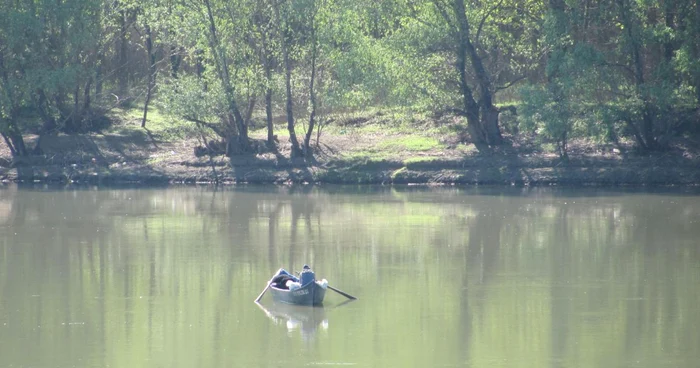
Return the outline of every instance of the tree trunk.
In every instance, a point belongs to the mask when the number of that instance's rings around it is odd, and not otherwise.
[[[171,77],[177,79],[180,66],[182,62],[182,58],[183,47],[170,47],[170,57]]]
[[[700,60],[700,0],[695,0],[695,22],[693,22],[694,26],[694,33],[695,35],[693,43],[694,47],[694,60]],[[696,67],[694,73],[693,72],[696,96],[696,101],[699,108],[700,106],[700,68]]]
[[[625,4],[625,0],[618,0],[618,4],[620,9],[622,22],[627,35],[630,46],[630,54],[634,72],[635,85],[642,100],[642,120],[641,137],[644,142],[639,142],[643,149],[652,150],[657,149],[657,142],[654,134],[653,127],[654,123],[652,111],[652,105],[649,99],[648,93],[644,87],[645,82],[644,75],[644,61],[641,52],[640,40],[635,35],[633,31],[633,21],[630,14],[629,4]]]
[[[546,88],[553,97],[553,101],[556,105],[558,123],[563,131],[556,137],[558,153],[561,159],[568,160],[567,144],[570,127],[570,113],[567,94],[564,90],[563,83],[559,81],[562,76],[567,74],[566,66],[561,63],[561,56],[557,58],[548,57],[546,79]],[[555,45],[549,52],[550,56],[555,54],[564,55],[568,53],[568,46],[557,41],[567,37],[570,32],[569,20],[566,14],[566,4],[564,0],[549,0],[550,16],[554,18],[555,25],[554,32],[550,35]]]
[[[59,129],[56,120],[50,111],[48,98],[43,90],[39,89],[36,94],[38,96],[36,104],[38,112],[43,122],[41,130],[41,135],[53,132]]]
[[[6,144],[10,150],[12,158],[17,156],[17,153],[15,149],[13,144],[9,138],[5,133],[0,133],[0,134],[3,138]]]
[[[288,45],[289,39],[289,27],[286,20],[284,22],[284,30],[280,32],[281,44],[285,69],[286,99],[287,128],[290,136],[291,150],[291,157],[300,157],[302,154],[295,131],[295,125],[293,111],[293,98],[291,84],[291,74],[292,70],[291,61],[289,55]],[[278,24],[282,26],[282,20],[280,16],[279,4],[275,3],[274,8]]]
[[[464,0],[455,0],[457,16],[461,42],[464,43],[465,50],[468,56],[475,74],[479,87],[479,102],[481,113],[480,124],[487,144],[492,145],[499,145],[503,143],[502,137],[498,123],[498,110],[493,104],[493,94],[492,90],[491,77],[485,68],[482,59],[479,55],[470,38],[469,24],[465,12]]]
[[[119,12],[119,39],[118,64],[117,72],[119,101],[123,103],[127,101],[128,89],[128,30],[127,15],[125,9]]]
[[[269,147],[274,147],[274,129],[273,122],[272,99],[272,90],[269,86],[266,88],[265,97],[266,123],[267,125],[267,142]]]
[[[316,94],[314,86],[316,75],[317,47],[315,16],[316,15],[315,10],[311,18],[311,40],[312,44],[311,63],[311,73],[309,87],[309,97],[311,108],[309,119],[309,125],[304,140],[304,153],[307,158],[312,157],[313,153],[310,146],[311,139],[315,125],[315,121],[317,106]]]
[[[0,133],[8,146],[10,150],[12,157],[19,157],[28,156],[28,152],[25,145],[22,134],[18,132],[16,125],[11,121],[8,122],[8,128],[6,133]]]
[[[93,82],[93,78],[89,77],[84,89],[84,104],[83,108],[86,113],[89,113],[91,108],[91,86]]]
[[[199,49],[196,49],[194,53],[195,54],[196,66],[196,74],[198,79],[202,78],[205,71],[204,60],[204,54],[203,50]]]
[[[21,132],[16,125],[15,117],[18,107],[16,106],[14,96],[13,96],[7,69],[4,64],[4,53],[2,49],[0,49],[0,78],[2,78],[2,83],[0,83],[0,90],[4,89],[7,95],[7,99],[9,103],[9,116],[6,120],[6,124],[0,124],[0,126],[4,125],[7,127],[4,132],[0,132],[2,136],[9,148],[13,157],[26,156],[27,152]],[[2,117],[0,117],[0,123],[2,123]]]
[[[292,151],[291,156],[296,157],[301,156],[301,152],[295,130],[295,126],[293,110],[293,96],[291,86],[291,72],[292,70],[287,48],[286,46],[283,46],[283,55],[285,66],[286,99],[287,128],[289,133]]]
[[[673,30],[675,34],[676,28],[674,18],[674,16],[676,9],[673,8],[672,2],[665,1],[663,2],[664,12],[664,16],[665,26],[669,29]],[[675,48],[673,41],[668,39],[663,42],[664,54],[664,58],[666,63],[671,63],[672,61]]]
[[[76,81],[76,85],[74,90],[73,103],[73,107],[69,121],[71,122],[70,131],[81,131],[81,117],[79,101],[80,101],[80,86]]]
[[[98,103],[104,100],[102,98],[103,87],[102,64],[101,62],[97,65],[96,69],[95,80],[95,98],[97,99]]]
[[[142,129],[146,127],[148,108],[152,95],[152,91],[154,87],[155,83],[156,71],[156,58],[152,50],[152,35],[150,26],[147,23],[145,26],[145,32],[146,36],[145,43],[147,54],[149,62],[147,84],[147,93],[145,98],[143,116],[141,124]]]
[[[248,106],[246,110],[244,119],[246,128],[248,126],[249,126],[252,119],[252,115],[254,111],[255,107],[257,103],[257,96],[254,95],[250,97],[248,102]]]
[[[272,90],[271,86],[272,82],[272,72],[271,57],[269,54],[267,41],[265,33],[262,36],[262,58],[266,81],[265,98],[266,121],[267,129],[267,143],[270,148],[274,147],[274,129],[273,122],[272,99]]]
[[[464,0],[454,0],[453,7],[457,22],[458,43],[456,68],[458,69],[460,90],[463,98],[463,108],[466,115],[468,126],[468,132],[477,149],[481,150],[488,146],[502,144],[503,140],[498,122],[498,109],[493,105],[492,88],[489,74],[484,67],[483,62],[470,39],[469,23],[466,14]],[[479,101],[475,101],[473,90],[468,84],[466,68],[467,58],[475,73],[479,87]]]
[[[249,149],[249,145],[246,125],[235,98],[235,90],[230,78],[228,68],[228,62],[226,53],[223,49],[219,41],[210,1],[204,0],[205,5],[207,9],[207,16],[209,23],[209,42],[218,75],[223,85],[229,111],[228,110],[227,148],[227,155],[232,155],[247,152]],[[235,133],[231,132],[235,129]]]
[[[481,123],[485,131],[486,139],[490,146],[499,145],[503,144],[503,139],[499,125],[499,110],[491,103],[483,103],[482,100],[481,109]]]

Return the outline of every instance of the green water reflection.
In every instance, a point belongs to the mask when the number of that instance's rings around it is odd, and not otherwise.
[[[262,367],[336,365],[371,367],[694,367],[700,359],[700,195],[677,192],[660,193],[592,190],[409,188],[277,188],[269,187],[96,190],[53,190],[0,188],[0,367]],[[278,267],[299,270],[305,262],[313,266],[317,275],[360,299],[348,304],[343,296],[328,292],[324,309],[279,309],[267,294],[260,308],[252,302]]]

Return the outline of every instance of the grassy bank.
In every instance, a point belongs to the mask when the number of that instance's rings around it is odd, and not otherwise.
[[[276,150],[268,150],[262,142],[267,137],[263,124],[255,124],[250,134],[258,149],[256,153],[230,158],[221,155],[196,157],[195,150],[213,137],[192,123],[174,120],[156,110],[150,111],[147,129],[140,128],[141,111],[136,110],[117,110],[110,115],[113,124],[102,132],[80,135],[60,135],[43,138],[40,143],[41,155],[13,160],[6,146],[0,146],[0,180],[7,182],[51,182],[105,184],[130,183],[310,183],[369,184],[487,184],[510,185],[696,185],[700,183],[700,150],[692,139],[686,138],[674,142],[669,150],[649,155],[636,152],[630,141],[615,146],[584,141],[570,142],[568,161],[558,158],[553,146],[524,135],[508,135],[508,144],[491,152],[478,152],[473,145],[463,143],[460,137],[463,121],[451,116],[436,117],[404,110],[372,111],[335,115],[325,120],[318,142],[313,138],[314,160],[290,159],[290,148],[285,122],[279,121],[275,132],[280,140]],[[29,147],[37,144],[37,136],[26,136]],[[299,125],[298,135],[302,136],[304,127]]]

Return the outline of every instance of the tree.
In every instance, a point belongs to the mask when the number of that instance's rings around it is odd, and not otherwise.
[[[524,119],[538,118],[540,126],[552,128],[550,135],[556,131],[568,133],[577,121],[585,122],[582,135],[594,136],[602,134],[615,141],[619,134],[632,136],[641,150],[654,150],[663,148],[671,137],[687,127],[698,105],[693,100],[691,83],[694,62],[689,59],[695,40],[687,37],[691,32],[688,22],[691,6],[690,1],[676,2],[653,1],[643,2],[625,0],[603,1],[592,6],[589,1],[571,2],[552,0],[549,4],[549,13],[545,29],[545,43],[548,49],[545,87],[550,98],[538,101],[537,88],[524,90],[523,99],[526,105]],[[551,101],[561,114],[547,115],[547,100]]]
[[[309,124],[304,139],[303,151],[307,157],[311,157],[312,153],[310,142],[316,124],[317,102],[316,91],[315,87],[317,72],[317,62],[319,49],[318,44],[317,28],[319,23],[317,19],[318,13],[318,9],[317,0],[311,0],[310,9],[309,21],[310,37],[310,64],[309,93]]]
[[[432,67],[434,75],[442,75],[441,89],[449,91],[453,85],[457,87],[454,93],[458,98],[458,107],[451,109],[467,119],[467,131],[473,143],[480,149],[504,143],[499,124],[500,109],[496,104],[497,93],[504,90],[525,79],[538,64],[539,46],[533,40],[537,38],[538,26],[542,18],[542,6],[535,2],[519,2],[502,0],[495,4],[473,3],[468,8],[463,0],[433,0],[429,1],[409,1],[407,5],[411,19],[400,33],[411,32],[421,38],[414,42],[424,49],[416,48],[412,51],[421,56],[441,57],[443,65],[450,65],[453,71],[449,72],[438,64]]]
[[[3,122],[0,126],[4,139],[14,154],[19,156],[31,153],[25,146],[22,137],[28,128],[32,128],[33,117],[38,115],[43,125],[37,131],[43,136],[60,130],[74,132],[90,129],[95,119],[91,89],[95,80],[95,71],[99,62],[104,27],[102,2],[98,0],[68,0],[60,2],[40,0],[31,2],[2,3],[1,8],[0,46],[1,76],[3,106],[0,118]]]
[[[287,127],[290,138],[291,148],[291,157],[298,157],[302,156],[302,152],[297,138],[295,129],[294,110],[292,86],[292,74],[293,68],[290,54],[290,50],[293,46],[293,32],[291,23],[293,14],[293,4],[290,2],[285,2],[273,0],[276,21],[279,28],[280,43],[283,59],[285,78],[285,85],[286,101],[285,108],[287,120]]]
[[[273,7],[268,1],[257,1],[253,17],[254,21],[253,24],[254,30],[252,39],[259,56],[260,62],[264,72],[264,80],[265,110],[267,133],[267,144],[271,149],[275,144],[275,140],[273,120],[273,74],[278,64],[275,56],[275,52],[277,39],[275,26],[274,22]]]
[[[5,55],[9,50],[5,33],[0,35],[0,121],[0,134],[9,148],[13,157],[26,156],[28,152],[25,146],[21,128],[17,123],[18,112],[24,103],[23,96],[26,92],[21,90],[21,82],[17,80],[16,76],[8,71],[13,67],[5,63]],[[8,19],[2,17],[3,25],[2,29],[9,29],[4,27]],[[13,15],[8,12],[7,15]]]
[[[523,130],[537,133],[542,141],[555,141],[560,158],[568,159],[567,143],[571,137],[589,133],[587,122],[588,115],[585,110],[590,103],[584,98],[590,98],[588,91],[598,78],[593,66],[597,61],[598,55],[585,44],[570,35],[575,25],[563,0],[549,0],[543,30],[544,42],[547,46],[547,62],[544,75],[544,81],[527,85],[519,90],[522,100],[519,110]]]
[[[233,79],[230,74],[231,70],[230,58],[227,43],[222,40],[218,30],[217,23],[226,23],[226,18],[218,16],[220,13],[226,14],[225,9],[217,9],[215,13],[213,5],[225,6],[224,4],[214,3],[209,0],[203,0],[204,7],[195,7],[196,11],[199,13],[202,24],[206,30],[206,35],[207,42],[218,80],[223,90],[223,96],[225,100],[226,110],[223,116],[224,122],[224,129],[217,131],[226,138],[227,146],[226,152],[228,156],[249,151],[248,131],[246,123],[240,110],[236,98],[236,89]],[[196,6],[195,2],[188,5]]]

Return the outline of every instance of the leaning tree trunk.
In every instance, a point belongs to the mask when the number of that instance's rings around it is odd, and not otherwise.
[[[223,85],[228,107],[227,119],[229,126],[227,130],[227,150],[226,154],[229,156],[242,153],[249,151],[249,145],[247,128],[246,124],[235,99],[235,90],[230,78],[228,70],[228,63],[226,53],[222,48],[218,38],[215,21],[209,0],[203,0],[207,9],[207,14],[209,25],[209,45],[211,49],[217,72]],[[235,129],[235,134],[230,133]]]
[[[643,149],[648,150],[653,150],[657,148],[657,141],[654,132],[654,122],[652,110],[653,106],[644,87],[645,82],[644,75],[644,62],[641,51],[640,41],[635,35],[633,31],[633,21],[630,14],[630,5],[623,0],[618,0],[618,4],[622,22],[629,42],[631,62],[633,63],[634,77],[635,86],[642,99],[642,113],[641,142],[638,138],[638,142]]]
[[[274,147],[274,132],[273,119],[272,96],[272,67],[266,39],[267,35],[262,35],[262,51],[263,65],[266,79],[265,98],[266,123],[267,127],[267,144],[270,148]]]
[[[149,65],[148,69],[147,90],[144,105],[142,122],[141,123],[141,127],[144,128],[146,127],[148,108],[152,96],[152,92],[155,86],[156,68],[156,57],[152,49],[152,35],[150,26],[147,23],[145,26],[145,32],[146,36],[145,43]]]
[[[120,102],[127,102],[128,88],[128,70],[127,66],[128,62],[128,28],[127,15],[125,10],[119,11],[119,38],[118,61],[119,64],[117,70],[118,92],[119,96],[118,97]]]
[[[284,26],[284,30],[280,32],[282,53],[283,53],[283,60],[285,68],[286,100],[287,128],[290,136],[291,150],[291,157],[300,157],[302,154],[295,130],[295,125],[293,111],[293,96],[291,86],[291,77],[292,67],[288,49],[289,35],[289,26],[287,21],[285,19]],[[275,2],[274,9],[278,24],[282,24],[279,8],[279,4]]]
[[[694,41],[691,41],[693,48],[695,61],[696,60],[700,59],[700,0],[695,0],[695,11],[694,34],[695,34]],[[700,108],[700,68],[696,67],[693,76],[695,88],[696,95],[696,99],[697,107]]]
[[[274,131],[273,120],[272,97],[272,89],[268,86],[265,92],[265,108],[266,114],[267,136],[267,143],[269,147],[274,147]],[[270,81],[268,78],[268,82]]]
[[[460,78],[459,83],[463,101],[463,109],[467,119],[469,133],[474,144],[480,150],[488,146],[498,145],[503,143],[499,125],[499,110],[493,105],[493,94],[490,75],[484,66],[483,62],[470,38],[469,24],[466,14],[464,0],[454,0],[453,7],[457,22],[458,41],[456,66]],[[479,90],[479,101],[475,100],[474,93],[467,80],[467,60],[476,76]]]
[[[0,51],[0,78],[2,78],[2,83],[0,83],[0,87],[4,87],[7,94],[6,96],[9,103],[10,112],[5,124],[0,124],[6,126],[5,132],[0,132],[4,140],[8,146],[13,157],[24,156],[28,154],[20,129],[17,126],[14,118],[18,109],[14,101],[8,73],[4,63],[4,55],[1,49]],[[0,123],[2,123],[2,119],[0,116]]]
[[[498,117],[499,113],[497,108],[493,104],[493,95],[491,77],[485,67],[482,60],[470,38],[469,24],[466,15],[464,0],[455,0],[455,10],[457,17],[460,36],[460,40],[468,56],[479,86],[479,105],[481,118],[480,123],[487,144],[492,145],[490,146],[503,144],[503,139],[500,130]]]
[[[14,124],[10,122],[8,131],[5,133],[0,133],[10,150],[12,157],[17,157],[28,156],[29,153],[25,145],[22,134],[18,132],[17,128]]]
[[[301,156],[301,151],[295,131],[295,124],[293,110],[293,96],[291,86],[291,62],[289,58],[287,47],[283,45],[283,55],[285,66],[286,99],[287,128],[289,133],[292,151],[291,154],[292,157],[297,157]]]
[[[309,118],[309,125],[304,140],[304,152],[306,157],[309,158],[313,155],[310,144],[311,139],[315,125],[317,105],[316,95],[314,86],[316,77],[316,64],[318,51],[317,46],[315,16],[315,11],[311,18],[311,40],[312,44],[311,63],[311,73],[309,87],[309,99],[311,107]]]

